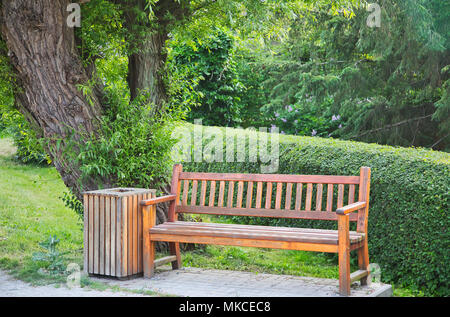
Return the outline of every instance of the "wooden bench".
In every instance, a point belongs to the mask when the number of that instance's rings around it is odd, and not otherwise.
[[[141,201],[143,216],[143,256],[144,276],[150,278],[154,273],[155,266],[172,262],[173,270],[181,267],[181,261],[179,243],[191,243],[299,250],[339,253],[339,292],[343,295],[350,295],[350,284],[359,279],[362,285],[367,285],[369,260],[367,240],[367,230],[370,183],[370,168],[362,167],[358,176],[298,175],[270,174],[235,174],[183,172],[180,164],[174,166],[170,195]],[[338,230],[327,230],[232,224],[176,221],[179,213],[266,217],[300,219],[330,220],[338,222]],[[156,203],[170,202],[167,222],[156,225]],[[169,242],[170,256],[155,261],[155,245],[157,241]],[[357,249],[359,270],[350,274],[350,253]],[[349,231],[349,221],[357,222],[357,231]]]

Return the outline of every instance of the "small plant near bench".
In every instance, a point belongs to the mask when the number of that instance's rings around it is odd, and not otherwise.
[[[40,268],[40,270],[46,273],[53,275],[57,275],[64,274],[65,270],[65,259],[64,255],[68,252],[60,252],[57,247],[60,241],[55,235],[50,235],[47,240],[39,243],[39,245],[46,251],[34,252],[32,256],[32,261],[36,263]]]

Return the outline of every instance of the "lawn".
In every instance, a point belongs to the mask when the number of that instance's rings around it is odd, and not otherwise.
[[[33,252],[42,251],[39,243],[45,240],[51,235],[56,235],[60,240],[59,248],[62,252],[66,252],[65,259],[66,264],[73,262],[82,266],[83,244],[82,219],[72,210],[66,207],[61,198],[67,189],[54,168],[50,167],[23,165],[16,162],[13,157],[14,149],[9,139],[3,137],[0,141],[0,268],[5,269],[18,278],[36,284],[56,282],[65,280],[64,276],[52,276],[41,271],[39,264],[32,259]],[[284,274],[330,278],[338,278],[337,259],[324,254],[300,251],[278,250],[217,246],[204,246],[191,251],[186,251],[182,254],[184,266],[247,271],[262,273]],[[405,289],[396,288],[394,294],[400,296],[413,296],[411,292]]]

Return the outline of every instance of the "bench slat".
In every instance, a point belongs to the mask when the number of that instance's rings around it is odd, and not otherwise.
[[[317,185],[316,202],[316,211],[321,211],[322,209],[322,198],[323,184],[319,184]]]
[[[225,183],[224,181],[220,181],[219,191],[218,206],[218,207],[222,207],[223,205],[224,195]]]
[[[246,247],[268,248],[294,250],[313,251],[322,252],[337,253],[338,249],[338,245],[330,244],[306,243],[299,242],[283,241],[257,240],[253,239],[239,239],[223,237],[184,236],[180,235],[159,234],[152,234],[151,237],[152,241],[158,241],[182,243],[210,244],[219,245],[226,245]],[[357,243],[351,246],[351,249],[355,249],[360,246]]]
[[[206,191],[206,187],[207,183],[206,181],[202,181],[201,189],[200,202],[200,206],[204,206],[205,205]]]
[[[234,181],[230,181],[229,183],[228,190],[227,207],[229,208],[232,208],[233,206],[234,185]]]
[[[263,184],[262,182],[258,182],[257,184],[257,188],[256,203],[256,208],[261,208],[262,192],[262,184]]]
[[[307,186],[306,201],[305,206],[305,210],[307,211],[311,211],[311,207],[312,193],[313,187],[312,183],[308,183]]]
[[[347,176],[325,175],[301,175],[279,174],[255,174],[209,173],[181,172],[179,175],[179,179],[184,180],[204,180],[227,181],[246,181],[261,182],[306,183],[321,183],[344,184],[359,184],[359,176]]]
[[[305,232],[317,234],[328,235],[338,235],[338,230],[317,229],[309,228],[285,227],[266,226],[260,225],[254,225],[234,224],[224,223],[202,222],[200,223],[196,222],[176,221],[174,222],[165,222],[164,225],[169,226],[199,227],[208,227],[213,228],[219,230],[223,228],[227,229],[230,228],[236,228],[242,230],[252,231],[256,231],[281,232]],[[359,233],[355,231],[349,231],[349,236],[356,239],[359,237],[365,237],[364,233]]]
[[[190,206],[189,206],[176,206],[176,213],[210,214],[219,215],[246,216],[255,216],[266,217],[281,218],[304,219],[331,220],[337,220],[338,215],[334,212],[320,211],[299,211],[279,209],[270,209],[254,208],[250,209],[221,207]],[[357,213],[349,214],[350,221],[357,221]]]
[[[210,188],[209,205],[210,207],[214,206],[215,200],[216,183],[215,181],[211,181]]]
[[[339,184],[338,187],[338,195],[337,208],[341,208],[343,206],[344,194],[344,186],[343,184]]]
[[[286,210],[290,210],[291,209],[292,191],[292,183],[287,183],[286,188],[285,208]]]
[[[197,197],[197,188],[198,182],[197,180],[193,180],[192,191],[191,196],[191,200],[190,204],[191,206],[195,206],[196,205]]]
[[[249,230],[248,226],[232,225],[227,225],[215,226],[211,224],[205,226],[202,222],[195,225],[186,225],[182,222],[175,223],[165,223],[154,227],[150,229],[150,234],[164,234],[190,236],[194,236],[225,237],[239,239],[248,239],[297,242],[332,244],[338,244],[338,233],[335,231],[329,231],[323,230],[319,232],[296,230],[285,230],[283,231],[271,230],[271,227],[257,226]],[[353,233],[349,238],[351,243],[359,242],[363,239],[363,235]]]
[[[267,209],[271,209],[272,193],[272,183],[270,182],[269,181],[266,185],[266,193],[265,208]]]
[[[282,189],[283,183],[279,182],[277,184],[276,190],[276,194],[275,209],[281,209],[281,203]]]
[[[249,181],[247,185],[247,195],[246,208],[252,208],[252,204],[253,188],[253,182]]]
[[[350,204],[354,203],[355,186],[356,185],[349,185],[349,189],[348,204]]]
[[[302,192],[302,188],[303,184],[299,183],[298,182],[296,189],[296,195],[295,210],[301,210],[301,206]]]
[[[333,197],[333,189],[334,185],[332,184],[328,184],[327,187],[327,202],[326,211],[332,211]]]
[[[186,206],[187,205],[188,193],[189,186],[189,182],[188,180],[184,180],[183,183],[184,183],[183,186],[183,192],[182,201],[182,205]]]
[[[242,207],[243,191],[243,187],[244,185],[242,181],[239,181],[238,184],[238,188],[237,199],[236,206],[237,208],[241,208]]]

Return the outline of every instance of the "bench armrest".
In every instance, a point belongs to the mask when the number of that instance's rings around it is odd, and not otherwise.
[[[357,210],[359,210],[365,207],[366,207],[366,202],[356,202],[351,204],[350,204],[337,209],[336,212],[339,215],[345,215]]]
[[[175,201],[176,197],[176,195],[173,194],[160,197],[159,197],[146,200],[143,200],[139,203],[143,206],[147,206],[154,205],[160,203],[171,201]]]

